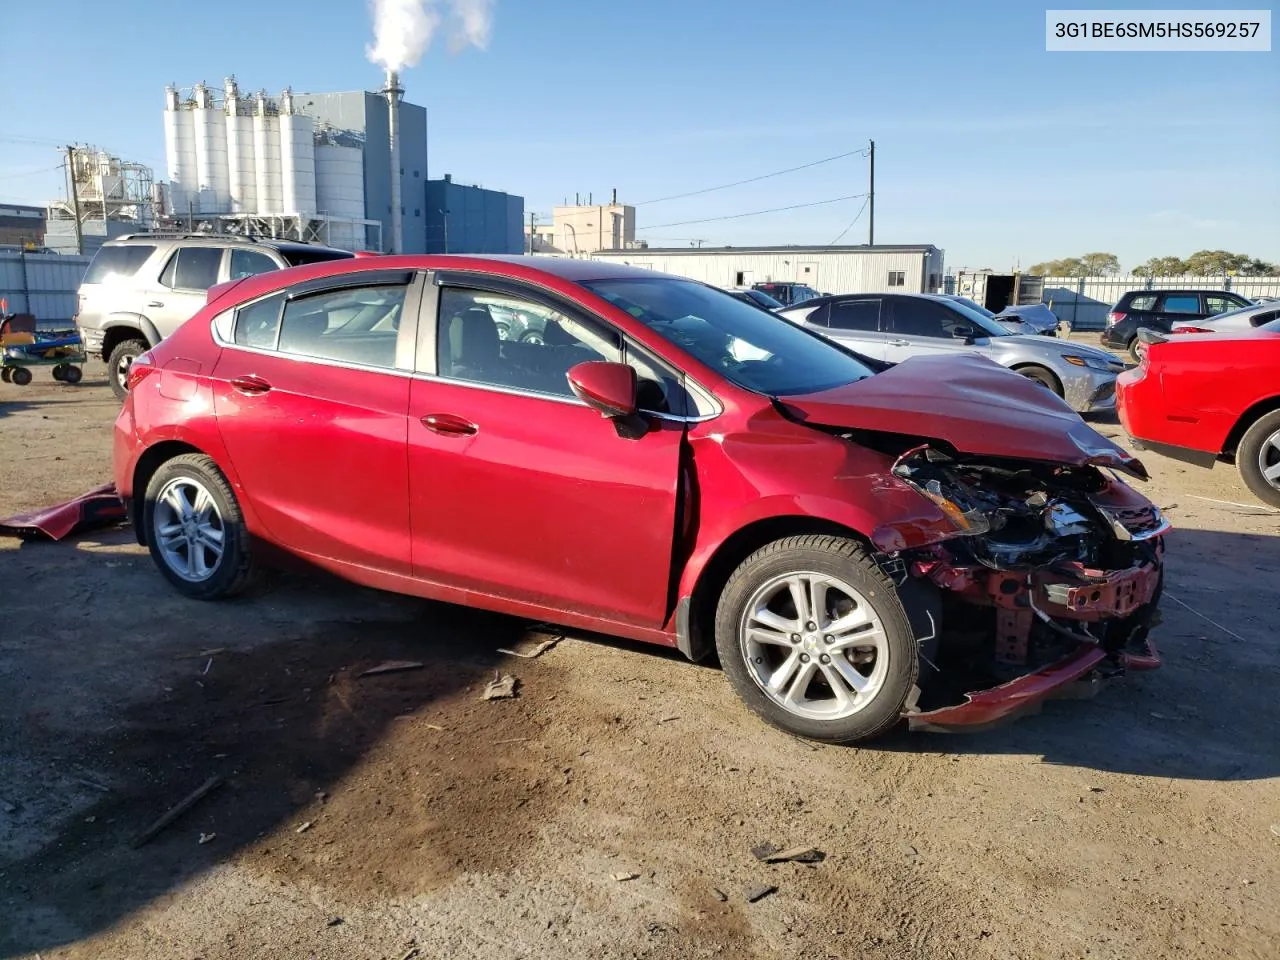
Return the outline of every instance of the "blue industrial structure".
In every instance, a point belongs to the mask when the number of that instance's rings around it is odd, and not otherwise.
[[[315,118],[318,132],[328,127],[341,142],[351,139],[362,144],[366,218],[383,221],[382,240],[384,250],[392,235],[391,183],[388,105],[384,94],[362,91],[351,92],[294,94],[294,101],[300,111]],[[401,209],[404,254],[428,252],[426,210],[423,202],[427,173],[427,116],[425,107],[405,102],[399,104]]]
[[[455,183],[448,174],[442,180],[428,180],[425,186],[426,253],[520,254],[524,247],[523,228],[524,198],[497,191]]]

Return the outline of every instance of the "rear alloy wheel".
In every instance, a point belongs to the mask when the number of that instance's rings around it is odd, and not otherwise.
[[[1062,387],[1053,372],[1044,367],[1036,366],[1026,366],[1019,368],[1016,372],[1038,383],[1059,397],[1063,395]]]
[[[132,361],[148,349],[148,345],[143,340],[131,339],[117,344],[111,351],[107,359],[109,379],[111,387],[117,398],[123,401],[127,394],[127,377]]]
[[[527,331],[521,338],[521,342],[536,345],[544,345],[544,339],[543,334],[539,331]]]
[[[748,707],[775,726],[807,738],[844,744],[877,736],[896,724],[918,674],[918,653],[909,620],[893,584],[856,541],[832,536],[797,536],[773,542],[747,558],[732,575],[721,596],[716,615],[716,644],[722,667]]]
[[[1132,360],[1136,364],[1140,364],[1142,360],[1142,343],[1135,335],[1128,343],[1126,348]]]
[[[174,458],[158,468],[147,487],[143,519],[149,550],[161,573],[182,593],[195,599],[212,600],[231,596],[243,590],[251,580],[253,569],[248,532],[230,486],[212,459],[197,453]]]
[[[1237,468],[1244,482],[1257,497],[1269,505],[1280,507],[1280,409],[1262,416],[1250,426],[1241,439],[1236,451]]]

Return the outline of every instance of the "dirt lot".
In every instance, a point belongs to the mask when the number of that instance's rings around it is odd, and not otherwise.
[[[1154,498],[1173,518],[1165,621],[1155,634],[1167,666],[980,736],[898,735],[863,750],[812,746],[761,725],[740,706],[719,672],[646,647],[572,636],[535,661],[497,653],[534,635],[524,622],[287,575],[235,604],[205,605],[178,599],[124,529],[53,545],[0,539],[0,957],[643,958],[1273,958],[1280,955],[1280,584],[1280,513],[1257,507],[1228,468],[1205,472],[1147,455]],[[110,427],[116,408],[98,365],[79,387],[0,385],[0,515],[73,495],[109,479]],[[130,843],[160,814],[215,773],[226,782],[147,846]],[[749,850],[761,842],[819,847],[824,863],[764,866]],[[498,666],[520,677],[519,698],[487,703],[479,692]],[[422,670],[358,678],[359,671],[389,659],[421,660]],[[759,884],[778,888],[754,904],[743,893]]]

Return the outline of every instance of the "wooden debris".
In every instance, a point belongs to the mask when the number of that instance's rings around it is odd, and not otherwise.
[[[313,821],[305,821],[295,829],[296,833],[300,834],[304,833],[312,828],[314,824]]]
[[[181,801],[158,819],[145,831],[134,840],[132,846],[136,848],[144,845],[193,807],[205,796],[223,783],[223,777],[215,775],[207,780]]]
[[[639,874],[630,872],[616,872],[611,875],[613,880],[620,882],[625,882],[638,879]]]
[[[825,859],[825,853],[813,847],[799,846],[780,850],[772,844],[767,843],[751,849],[757,860],[767,863],[795,862],[802,863],[819,863]]]
[[[776,885],[758,885],[747,888],[744,892],[744,895],[748,903],[754,903],[773,893],[778,889]]]
[[[502,673],[496,673],[494,679],[490,681],[481,694],[483,700],[492,700],[514,698],[516,694],[517,680],[513,675]]]
[[[357,675],[359,678],[384,674],[420,669],[425,666],[423,662],[400,660],[393,660],[384,662],[372,668],[365,670]]]
[[[498,648],[496,652],[524,659],[536,659],[559,643],[562,637],[557,636],[538,643],[530,649],[524,651],[506,648]]]

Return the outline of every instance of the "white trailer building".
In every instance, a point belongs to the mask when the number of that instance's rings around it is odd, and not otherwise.
[[[747,286],[761,282],[803,282],[823,293],[839,294],[896,290],[902,292],[938,292],[943,274],[943,251],[932,244],[913,245],[789,246],[756,247],[644,248],[596,251],[591,258],[613,261],[693,279],[727,288]]]

